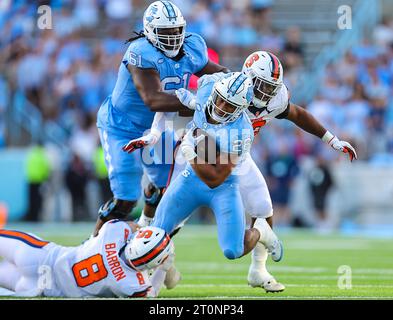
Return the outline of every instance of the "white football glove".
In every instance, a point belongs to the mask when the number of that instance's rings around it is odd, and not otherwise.
[[[322,138],[323,141],[327,143],[334,149],[340,151],[344,153],[348,153],[350,161],[357,160],[357,155],[355,149],[348,142],[339,140],[339,139],[328,131],[327,131],[323,137]]]
[[[217,72],[218,73],[208,74],[204,75],[198,79],[197,84],[198,88],[200,88],[206,82],[215,82],[224,78],[228,76],[231,76],[231,73]]]
[[[181,145],[181,150],[184,156],[187,161],[190,161],[197,157],[197,155],[195,152],[195,146],[206,137],[202,134],[195,138],[193,137],[193,133],[194,129],[190,129],[183,138]]]
[[[154,145],[158,140],[157,136],[151,133],[150,133],[146,135],[129,141],[127,144],[122,147],[123,152],[131,153],[138,149],[140,149],[150,145]]]
[[[189,91],[183,88],[181,88],[177,90],[176,89],[175,93],[177,97],[182,104],[188,108],[192,110],[195,110],[196,102],[195,95]]]
[[[171,246],[169,255],[168,256],[164,262],[160,265],[160,267],[162,270],[167,272],[172,266],[174,264],[175,258],[175,254],[174,245],[172,241],[171,242],[170,246]]]

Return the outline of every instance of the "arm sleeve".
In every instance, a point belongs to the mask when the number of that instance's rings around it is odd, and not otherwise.
[[[287,108],[286,106],[285,110],[276,116],[274,117],[277,119],[283,119],[287,117],[289,113],[290,107],[290,103],[288,100]]]
[[[191,48],[194,59],[193,66],[193,73],[196,73],[203,69],[207,64],[209,60],[208,56],[207,47],[205,40],[199,35],[195,33],[191,33],[186,36],[186,40],[185,41],[190,48]]]
[[[125,222],[117,219],[113,219],[105,223],[100,230],[98,234],[98,237],[102,237],[105,239],[104,241],[116,243],[116,245],[120,247],[124,245],[124,244],[127,240],[128,235],[132,233],[132,231],[129,225]]]
[[[176,114],[175,112],[156,112],[153,121],[151,128],[151,134],[153,134],[157,139],[160,138],[161,134],[166,130],[165,122],[168,121],[172,120],[173,121]]]
[[[286,86],[284,84],[280,91],[273,103],[274,107],[275,107],[279,113],[273,116],[277,119],[283,119],[287,117],[290,109],[290,94]]]
[[[137,41],[131,43],[123,58],[123,63],[127,68],[128,64],[129,64],[142,69],[157,69],[157,68],[154,62],[155,58],[154,52],[149,52],[151,51],[149,46],[143,46]]]

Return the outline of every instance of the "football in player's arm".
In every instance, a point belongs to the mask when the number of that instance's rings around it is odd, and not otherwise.
[[[255,246],[258,241],[269,247],[275,260],[279,261],[282,257],[282,244],[264,220],[255,224],[253,228],[246,230],[242,203],[237,176],[232,174],[234,169],[249,152],[253,138],[253,130],[249,119],[245,112],[253,96],[253,88],[251,80],[240,72],[229,75],[216,81],[211,79],[198,86],[195,111],[193,120],[190,124],[190,129],[184,137],[180,147],[183,155],[188,163],[185,170],[177,176],[167,189],[157,209],[156,216],[151,225],[162,228],[169,233],[174,232],[181,222],[188,218],[195,209],[202,205],[209,206],[215,214],[217,223],[219,244],[225,256],[229,259],[236,259],[250,252]],[[200,157],[196,148],[205,138],[204,133],[193,135],[198,129],[206,132],[219,146],[217,162],[213,163],[207,163],[205,157]]]

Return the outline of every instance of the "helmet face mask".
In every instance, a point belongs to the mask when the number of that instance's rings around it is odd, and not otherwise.
[[[270,101],[277,93],[279,90],[281,86],[281,84],[273,83],[269,82],[264,79],[257,77],[256,76],[253,80],[254,88],[254,95],[253,104],[258,107],[262,107],[267,105]]]
[[[212,93],[209,98],[207,108],[209,116],[216,122],[223,124],[235,121],[241,114],[245,110],[249,107],[253,97],[253,88],[252,81],[247,77],[239,72],[237,72],[216,82],[214,85]]]
[[[169,55],[174,54],[175,57],[180,50],[183,44],[185,36],[185,33],[183,32],[184,28],[182,25],[181,27],[171,28],[155,28],[153,31],[157,40],[157,46],[160,50],[165,51],[169,53]]]
[[[214,89],[208,109],[208,113],[214,121],[221,123],[226,123],[235,121],[240,115],[242,110],[239,105],[237,106],[226,100]]]
[[[186,22],[180,11],[175,5],[168,1],[156,1],[149,6],[146,10],[143,17],[144,33],[147,38],[153,45],[164,53],[168,57],[172,58],[178,55],[183,44],[184,43]]]

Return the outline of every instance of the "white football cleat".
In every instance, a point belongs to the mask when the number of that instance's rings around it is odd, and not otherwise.
[[[171,289],[175,288],[178,283],[181,279],[181,274],[176,268],[173,264],[167,272],[165,277],[164,284],[167,289]]]
[[[271,292],[272,293],[285,291],[285,286],[282,284],[278,282],[273,278],[272,279],[266,282],[265,281],[261,287],[264,288],[267,293]]]
[[[259,287],[263,288],[266,292],[270,292],[274,293],[277,292],[281,292],[285,290],[285,286],[282,284],[276,281],[274,277],[269,274],[263,276],[262,272],[259,271],[252,268],[249,269],[248,278],[248,284],[252,287],[254,288]]]

